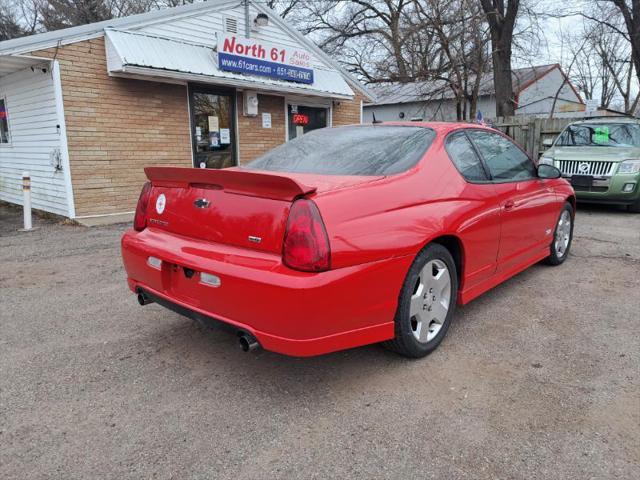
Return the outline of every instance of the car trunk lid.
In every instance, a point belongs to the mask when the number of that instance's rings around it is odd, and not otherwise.
[[[151,167],[144,170],[153,187],[149,201],[148,216],[148,226],[189,237],[276,253],[280,253],[288,214],[292,202],[297,198],[314,192],[317,188],[286,176],[238,169],[226,169],[222,170],[164,167]]]

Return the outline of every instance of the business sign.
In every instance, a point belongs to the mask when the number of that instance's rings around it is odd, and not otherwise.
[[[597,112],[599,105],[599,100],[595,99],[587,99],[585,102],[585,115],[587,116],[592,115]]]
[[[274,44],[255,39],[250,39],[240,36],[218,34],[218,66],[221,70],[275,78],[288,81],[307,84],[312,84],[314,80],[314,74],[311,64],[311,56],[307,51],[296,48]]]

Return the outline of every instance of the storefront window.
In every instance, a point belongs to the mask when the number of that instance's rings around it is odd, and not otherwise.
[[[191,94],[191,109],[192,115],[194,155],[194,166],[201,168],[226,168],[236,165],[234,143],[235,136],[234,129],[234,93],[211,93],[205,90],[193,90]]]
[[[6,107],[6,100],[0,96],[0,143],[9,143],[9,134],[8,117],[8,113]]]
[[[288,138],[290,140],[316,129],[323,128],[328,126],[328,108],[318,107],[309,107],[307,106],[288,104]]]

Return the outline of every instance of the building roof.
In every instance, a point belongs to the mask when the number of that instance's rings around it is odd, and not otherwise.
[[[34,51],[77,42],[103,36],[108,29],[116,29],[120,30],[152,24],[164,21],[169,18],[178,18],[191,15],[202,10],[214,9],[218,10],[225,6],[234,7],[238,5],[238,0],[210,0],[169,8],[161,9],[139,14],[43,33],[0,42],[0,61],[5,63],[22,55],[27,55]],[[273,22],[289,33],[304,46],[341,74],[349,84],[370,100],[374,100],[375,96],[348,72],[324,52],[320,48],[264,5],[259,2],[250,1],[252,7],[268,15]]]
[[[431,80],[406,83],[391,82],[368,86],[377,99],[371,105],[382,105],[417,102],[433,99],[442,99],[455,98],[446,80]],[[560,68],[560,64],[549,64],[516,69],[512,69],[512,79],[515,93],[517,94],[554,69]],[[494,95],[493,73],[489,72],[481,75],[479,96]]]
[[[200,10],[210,9],[214,6],[218,7],[226,4],[235,5],[238,1],[226,0],[209,0],[209,1],[194,3],[171,8],[161,9],[139,14],[118,18],[32,35],[0,42],[0,55],[29,53],[33,51],[73,43],[90,38],[98,37],[103,35],[105,28],[116,28],[121,29],[153,23],[172,17],[177,17],[191,14]]]

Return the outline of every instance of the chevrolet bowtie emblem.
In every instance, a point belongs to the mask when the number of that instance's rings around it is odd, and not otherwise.
[[[207,200],[203,198],[201,198],[194,201],[194,206],[198,208],[207,208],[210,204],[211,203]]]

